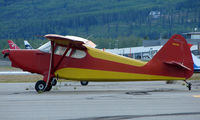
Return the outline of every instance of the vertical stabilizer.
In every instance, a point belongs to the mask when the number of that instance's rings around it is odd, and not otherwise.
[[[185,38],[180,35],[176,34],[172,36],[168,41],[158,52],[152,59],[148,64],[152,64],[154,65],[158,64],[162,64],[162,67],[163,71],[166,70],[173,72],[176,76],[180,76],[180,74],[184,75],[184,76],[186,79],[192,76],[193,72],[193,62],[191,52],[186,40],[185,39]],[[171,69],[172,68],[174,69]]]
[[[8,40],[8,42],[10,49],[20,49],[12,40]]]
[[[29,42],[25,40],[24,43],[26,49],[33,49]]]

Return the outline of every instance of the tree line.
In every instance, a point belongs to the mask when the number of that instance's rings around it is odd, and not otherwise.
[[[14,8],[8,10],[3,12],[0,19],[0,37],[1,43],[0,48],[4,49],[7,43],[6,40],[8,39],[12,39],[19,43],[19,46],[23,47],[23,40],[29,40],[33,44],[38,43],[35,41],[44,41],[41,36],[47,34],[51,33],[65,35],[74,35],[90,39],[96,43],[99,48],[112,48],[116,47],[116,40],[118,40],[118,47],[128,47],[142,45],[142,39],[158,39],[160,36],[168,38],[173,34],[176,33],[190,32],[194,27],[200,27],[200,6],[199,8],[200,2],[199,0],[178,0],[181,2],[171,2],[171,0],[168,0],[168,2],[164,2],[161,0],[150,0],[149,3],[142,6],[135,7],[135,6],[128,5],[128,3],[133,4],[133,2],[129,0],[121,1],[120,0],[116,3],[119,7],[108,5],[107,6],[100,2],[96,1],[86,0],[85,6],[81,6],[80,0],[77,0],[77,6],[83,9],[77,9],[75,5],[73,10],[67,12],[66,8],[73,8],[73,2],[59,4],[59,1],[53,2],[56,8],[50,8],[50,5],[40,8],[36,5],[44,3],[41,0],[31,1],[28,2],[32,2],[28,9],[26,4],[20,8],[15,8],[14,6],[17,0],[11,0],[10,2],[3,0],[4,4],[1,4],[2,7],[9,6],[13,6]],[[155,18],[149,14],[152,11],[160,11],[160,16],[157,18]],[[101,9],[97,4],[101,4],[101,7],[109,8],[107,9]],[[14,12],[15,9],[19,10],[19,13]],[[39,47],[39,44],[36,44],[35,47]],[[123,7],[123,5],[127,5],[127,7]],[[81,12],[77,14],[74,12]],[[151,4],[153,3],[157,5]]]

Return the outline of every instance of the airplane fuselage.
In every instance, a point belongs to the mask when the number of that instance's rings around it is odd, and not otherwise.
[[[99,81],[123,81],[154,80],[171,80],[169,79],[178,80],[185,80],[184,75],[181,70],[181,68],[177,70],[172,68],[165,67],[166,65],[159,62],[153,64],[140,61],[109,53],[93,48],[89,48],[82,51],[86,53],[84,57],[80,58],[74,58],[69,56],[65,56],[55,71],[55,76],[58,76],[60,78],[72,80],[76,80]],[[17,67],[29,72],[36,73],[43,75],[48,74],[50,59],[50,53],[43,52],[39,50],[10,50],[9,57],[12,62],[12,66]],[[54,66],[57,65],[62,56],[55,54],[54,59]],[[177,74],[179,75],[177,78]]]

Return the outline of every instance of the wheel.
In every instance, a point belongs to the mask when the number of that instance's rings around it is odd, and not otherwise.
[[[54,77],[51,82],[52,87],[53,86],[56,86],[57,82],[57,81]]]
[[[190,92],[192,85],[191,83],[188,83],[188,86],[187,86]]]
[[[45,91],[50,91],[52,89],[52,85],[48,85],[45,89]]]
[[[83,86],[87,86],[89,82],[87,81],[80,81],[81,85]]]
[[[42,80],[40,80],[36,82],[35,86],[35,90],[39,93],[44,92],[45,86],[46,86],[46,82]]]

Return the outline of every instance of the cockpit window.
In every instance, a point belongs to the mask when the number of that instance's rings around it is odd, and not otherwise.
[[[56,51],[55,49],[55,54],[59,55],[63,55],[65,52],[67,48],[65,47],[57,46]]]
[[[67,56],[69,56],[72,50],[71,48],[70,48],[66,55]]]
[[[83,58],[86,56],[86,52],[82,50],[74,50],[71,57],[74,58],[80,58],[78,59]]]
[[[38,48],[39,50],[45,52],[50,53],[51,45],[50,41],[46,43]]]
[[[72,54],[71,57],[74,58],[79,58],[77,59],[84,58],[86,56],[86,52],[82,50],[74,49]],[[37,49],[39,49],[39,50],[44,52],[51,53],[50,48],[51,50],[51,44],[52,43],[48,42],[46,43]],[[68,47],[57,46],[56,51],[55,49],[55,54],[59,55],[63,55],[67,48]],[[68,58],[70,54],[71,54],[72,50],[71,48],[70,48],[66,55]]]
[[[85,57],[86,55],[85,51],[81,50],[79,50],[75,49],[74,51],[73,49],[73,52],[71,56],[73,58],[78,58],[79,59]],[[65,47],[57,46],[56,51],[55,49],[55,54],[59,55],[63,55],[67,48]],[[70,48],[66,55],[68,57],[69,57],[72,51],[72,49]]]

